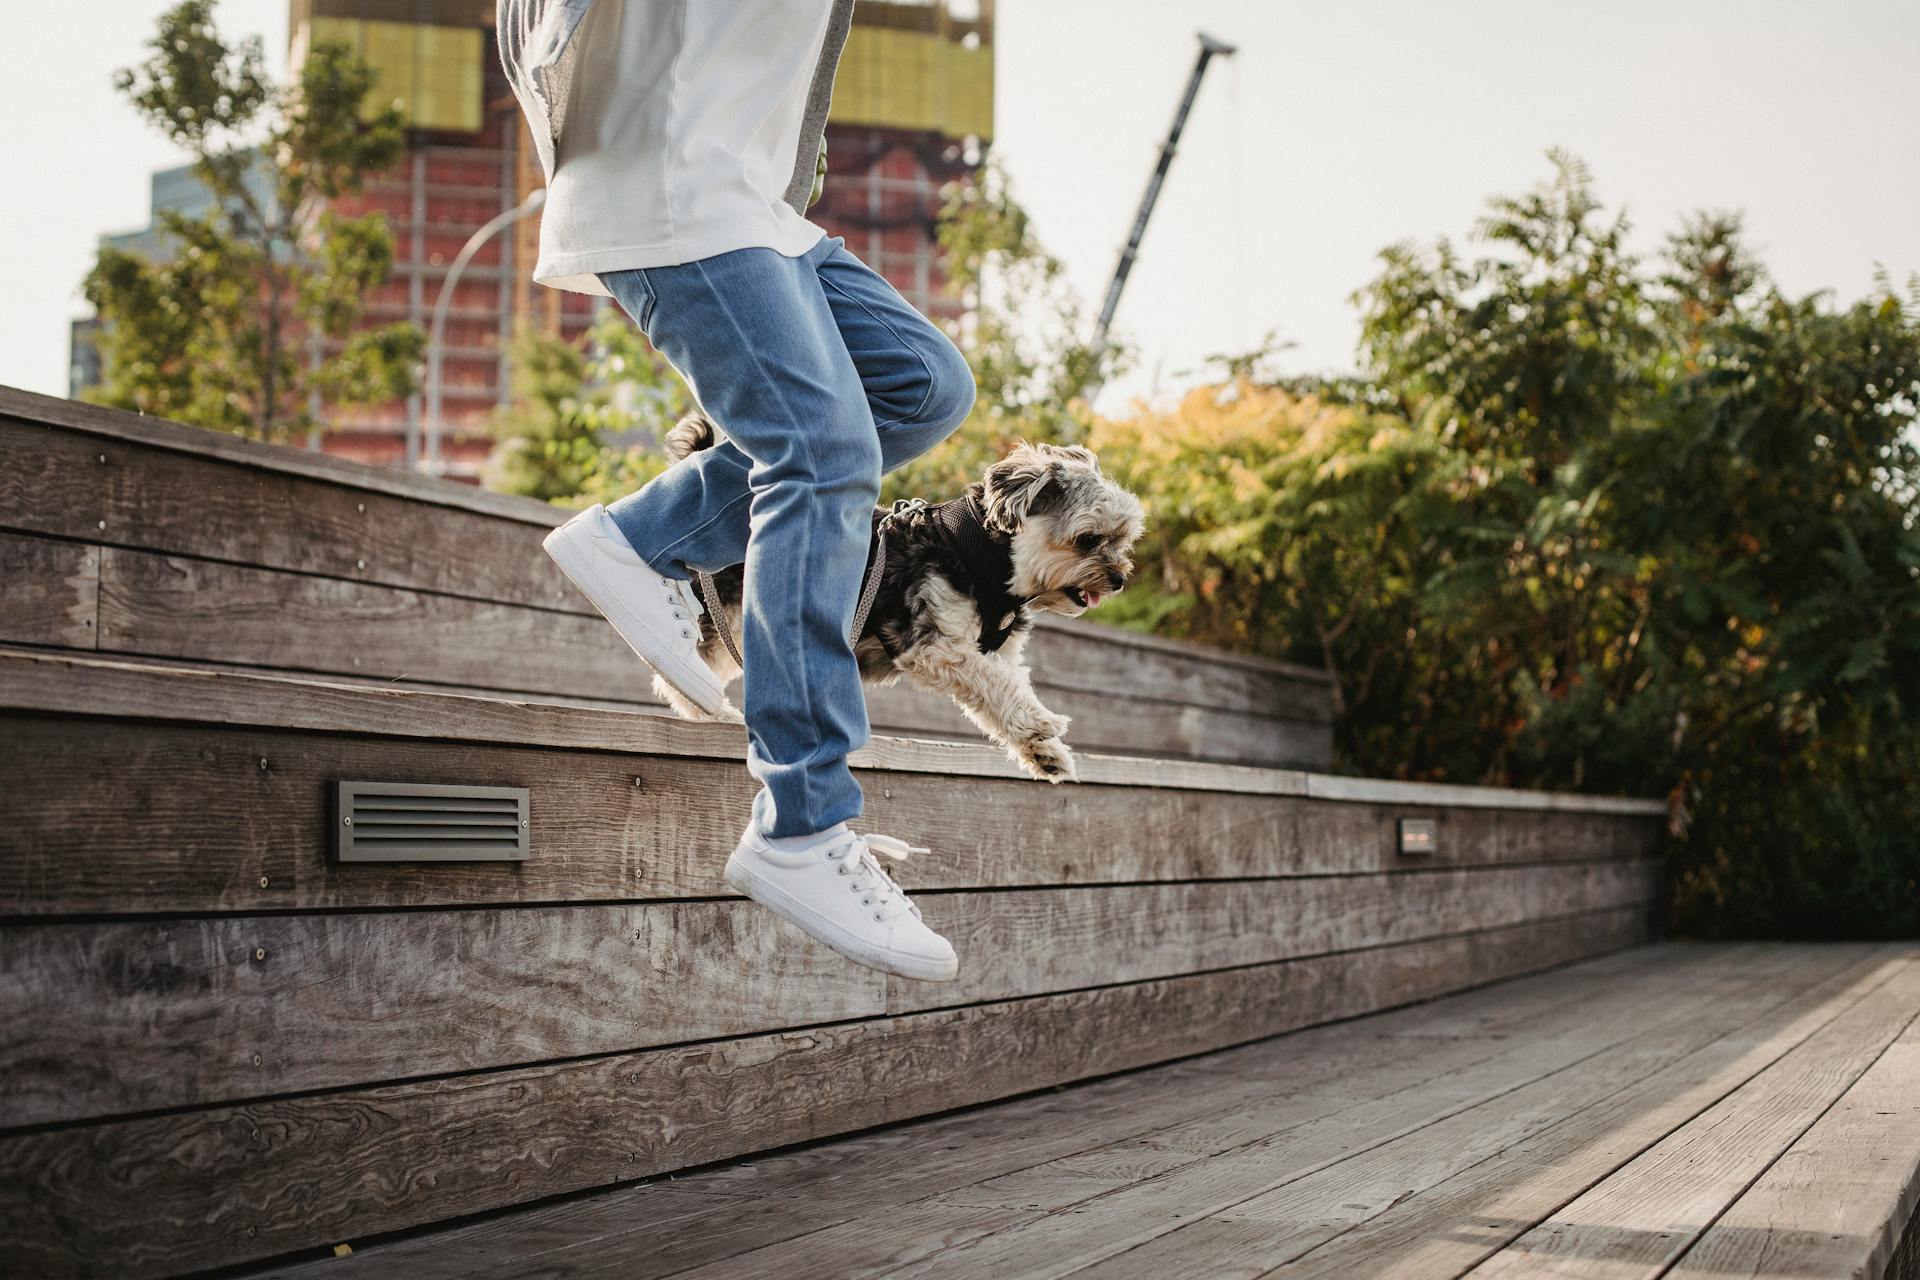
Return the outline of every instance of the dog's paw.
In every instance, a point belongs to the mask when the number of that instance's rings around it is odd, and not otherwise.
[[[1057,739],[1064,737],[1072,722],[1071,717],[1043,710],[1037,718],[1045,737]]]
[[[1035,779],[1056,784],[1067,781],[1078,781],[1074,759],[1071,751],[1057,736],[1030,740],[1019,745],[1019,761]]]

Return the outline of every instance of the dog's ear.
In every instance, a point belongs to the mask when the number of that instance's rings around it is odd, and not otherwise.
[[[1051,458],[1039,447],[1022,442],[1000,461],[992,465],[985,473],[983,503],[986,525],[1011,534],[1030,515],[1043,508],[1045,491],[1060,477],[1062,464]]]

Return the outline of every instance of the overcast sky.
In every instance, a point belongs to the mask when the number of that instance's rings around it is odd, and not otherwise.
[[[1587,160],[1608,203],[1627,207],[1648,249],[1690,209],[1744,209],[1752,238],[1786,288],[1861,295],[1879,264],[1901,281],[1920,268],[1920,4],[1913,0],[1554,0],[1184,0],[999,0],[997,149],[1050,246],[1091,304],[1101,296],[1194,54],[1197,27],[1242,46],[1209,75],[1121,308],[1118,326],[1140,347],[1141,369],[1112,395],[1175,389],[1206,354],[1249,349],[1270,329],[1298,345],[1288,360],[1298,370],[1349,367],[1356,327],[1349,295],[1370,277],[1375,253],[1395,240],[1465,234],[1490,193],[1522,190],[1548,175],[1547,148],[1561,145]],[[0,208],[6,287],[0,291],[0,383],[65,394],[68,321],[86,309],[77,291],[99,233],[146,223],[149,171],[178,159],[111,91],[111,70],[135,62],[163,4],[155,0],[91,0],[36,8],[31,48],[0,82],[0,117],[9,122]],[[286,0],[221,0],[223,30],[262,33],[276,68],[285,60]]]

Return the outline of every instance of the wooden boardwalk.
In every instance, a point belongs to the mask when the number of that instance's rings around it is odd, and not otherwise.
[[[1426,1003],[1087,1084],[385,1241],[263,1273],[292,1278],[613,1277],[1126,1277],[1147,1280],[1264,1276],[1672,1277],[1914,1275],[1916,1242],[1907,1230],[1920,1183],[1920,946],[1660,944]]]

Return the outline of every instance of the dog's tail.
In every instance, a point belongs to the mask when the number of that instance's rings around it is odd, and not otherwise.
[[[714,446],[718,436],[717,428],[702,410],[696,409],[687,414],[667,433],[664,443],[665,451],[672,460],[677,462],[697,451]]]

